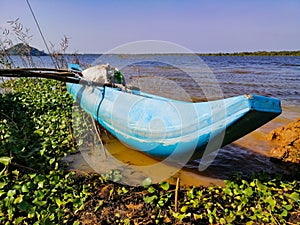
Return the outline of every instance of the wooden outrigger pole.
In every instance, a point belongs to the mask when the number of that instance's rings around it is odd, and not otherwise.
[[[18,68],[14,69],[0,69],[0,76],[3,77],[18,77],[16,78],[25,77],[30,77],[43,78],[52,79],[64,82],[71,83],[86,85],[91,86],[110,86],[107,84],[90,81],[83,78],[81,72],[77,72],[63,69],[45,68]]]
[[[52,79],[65,82],[75,83],[79,83],[81,80],[81,74],[77,73],[67,70],[60,69],[46,68],[18,68],[14,69],[0,69],[0,76],[5,77],[30,77],[45,78]]]

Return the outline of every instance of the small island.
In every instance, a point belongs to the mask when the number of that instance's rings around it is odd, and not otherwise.
[[[23,55],[30,56],[28,55],[35,56],[46,56],[49,54],[47,54],[43,51],[38,50],[38,49],[28,45],[28,44],[23,43],[19,43],[5,50],[4,50],[2,54],[15,55]]]

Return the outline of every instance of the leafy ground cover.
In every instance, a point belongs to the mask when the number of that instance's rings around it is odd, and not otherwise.
[[[73,223],[76,217],[74,215],[76,211],[80,209],[87,195],[86,189],[84,184],[78,186],[74,172],[67,172],[63,170],[63,165],[60,160],[69,152],[74,150],[74,146],[71,135],[69,131],[68,118],[70,115],[70,105],[72,101],[61,84],[50,80],[28,79],[17,79],[9,81],[4,84],[4,92],[0,97],[0,207],[0,224],[52,224]]]
[[[207,187],[196,187],[179,190],[177,206],[176,211],[174,198],[176,192],[176,188],[164,182],[156,185],[152,185],[147,188],[139,187],[128,187],[113,183],[109,183],[103,182],[103,177],[93,176],[89,177],[87,184],[92,193],[90,198],[86,203],[83,210],[79,213],[80,221],[84,224],[295,224],[300,222],[299,199],[299,188],[300,183],[298,181],[288,182],[277,179],[271,179],[266,175],[246,180],[238,177],[231,181],[226,181],[225,188],[215,186]]]
[[[262,174],[250,176],[234,176],[231,180],[225,181],[225,187],[214,186],[204,187],[177,188],[165,182],[158,184],[145,183],[139,187],[132,187],[115,183],[123,177],[116,170],[103,175],[78,172],[65,170],[66,166],[62,158],[77,149],[71,133],[72,129],[71,112],[73,102],[64,85],[54,81],[38,79],[17,79],[3,83],[0,98],[0,224],[264,224],[300,224],[300,184],[299,177],[276,177],[266,174]],[[114,182],[109,180],[113,177]]]

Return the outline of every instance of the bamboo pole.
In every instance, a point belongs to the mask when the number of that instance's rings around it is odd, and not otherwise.
[[[174,209],[175,207],[174,211],[177,212],[178,212],[178,195],[180,183],[180,179],[178,176],[177,179],[175,191],[175,205]]]

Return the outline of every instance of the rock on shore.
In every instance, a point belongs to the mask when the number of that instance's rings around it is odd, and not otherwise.
[[[268,140],[275,141],[279,146],[272,149],[271,148],[270,156],[273,158],[279,159],[285,162],[300,163],[300,118],[297,119],[297,120],[291,123],[290,123],[283,127],[278,128],[270,132],[267,137]]]

